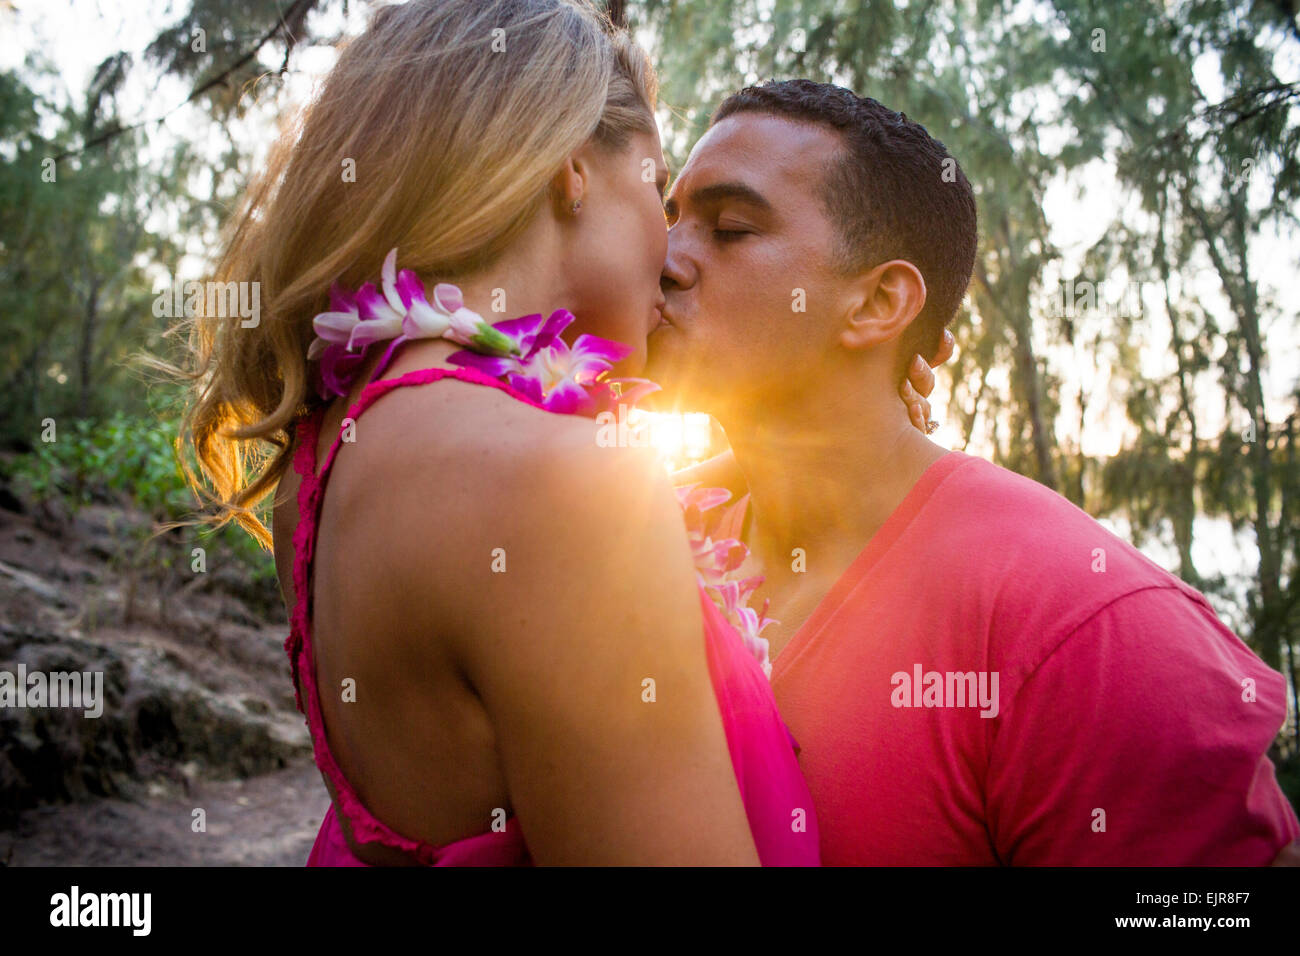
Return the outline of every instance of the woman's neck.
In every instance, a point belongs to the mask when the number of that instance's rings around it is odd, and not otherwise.
[[[466,306],[481,315],[489,324],[506,319],[538,313],[546,315],[559,308],[567,307],[568,289],[562,269],[557,266],[555,253],[555,237],[551,235],[544,216],[535,221],[489,268],[451,280],[461,290]],[[441,280],[436,276],[422,276],[430,285]]]

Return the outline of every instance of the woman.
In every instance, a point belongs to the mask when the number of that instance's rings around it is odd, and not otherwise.
[[[332,803],[309,862],[328,864],[814,864],[818,861],[816,817],[761,668],[697,582],[682,517],[661,466],[641,449],[601,447],[589,418],[548,412],[527,393],[464,368],[457,343],[420,337],[325,370],[340,395],[317,399],[323,373],[311,344],[333,280],[352,288],[379,276],[391,248],[414,276],[457,285],[467,307],[487,316],[496,304],[511,316],[568,309],[578,318],[572,329],[629,345],[618,372],[635,373],[657,315],[667,235],[660,202],[667,175],[654,118],[654,77],[643,53],[582,0],[421,0],[379,10],[366,33],[346,47],[299,129],[289,129],[240,217],[218,271],[222,281],[260,281],[264,311],[255,329],[201,319],[195,336],[197,392],[188,433],[222,512],[267,541],[252,506],[277,486],[270,538],[293,630],[287,643],[299,696]],[[276,453],[262,465],[254,453],[268,442]]]

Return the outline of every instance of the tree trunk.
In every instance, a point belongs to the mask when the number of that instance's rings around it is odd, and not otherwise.
[[[1163,289],[1166,312],[1171,331],[1171,344],[1176,358],[1179,399],[1179,412],[1187,424],[1189,431],[1189,444],[1186,450],[1182,471],[1185,476],[1174,491],[1175,499],[1172,510],[1175,539],[1179,557],[1179,576],[1194,587],[1200,580],[1191,555],[1196,512],[1195,489],[1199,474],[1200,449],[1197,424],[1190,394],[1185,344],[1173,305],[1169,282],[1170,276],[1166,242],[1167,184],[1164,184],[1160,193],[1155,254]]]
[[[85,418],[89,415],[91,383],[94,368],[95,342],[95,335],[99,317],[99,298],[101,283],[99,275],[92,275],[86,299],[82,322],[78,360],[78,417]]]
[[[1027,287],[1006,289],[1011,282],[1000,277],[997,286],[991,283],[984,265],[977,260],[976,267],[977,279],[987,295],[989,301],[1012,332],[1015,361],[1015,380],[1018,385],[1030,426],[1034,460],[1037,468],[1036,480],[1054,490],[1058,487],[1051,452],[1053,443],[1043,418],[1036,357],[1032,346]],[[1014,277],[1016,256],[1012,248],[1008,225],[1004,216],[1002,231],[1002,238]],[[1015,305],[1008,305],[1007,300],[1013,298]]]
[[[1210,256],[1239,322],[1247,353],[1245,395],[1239,396],[1254,427],[1254,441],[1250,442],[1249,455],[1254,503],[1253,523],[1260,555],[1258,575],[1260,590],[1260,604],[1256,619],[1255,639],[1261,658],[1273,668],[1282,670],[1280,649],[1283,629],[1279,557],[1270,516],[1270,490],[1272,467],[1268,425],[1262,391],[1262,353],[1257,291],[1248,273],[1246,223],[1248,212],[1239,193],[1233,193],[1229,200],[1226,239],[1236,256],[1238,269],[1233,271],[1218,244],[1218,235],[1205,211],[1188,194],[1187,202],[1199,225]]]

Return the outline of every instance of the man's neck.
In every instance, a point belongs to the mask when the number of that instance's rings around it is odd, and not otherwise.
[[[852,390],[825,389],[803,407],[768,409],[754,418],[734,416],[722,422],[749,489],[753,514],[749,538],[754,567],[766,577],[757,597],[772,599],[771,615],[781,622],[771,637],[774,653],[784,646],[907,495],[927,468],[947,452],[915,431],[899,398],[873,402]]]

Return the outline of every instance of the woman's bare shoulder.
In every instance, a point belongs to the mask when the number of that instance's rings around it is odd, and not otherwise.
[[[355,455],[351,476],[337,486],[338,472],[331,479],[331,493],[347,499],[346,508],[373,502],[398,547],[445,566],[449,549],[465,555],[512,545],[518,550],[561,547],[576,559],[587,550],[604,548],[653,524],[689,559],[684,528],[667,472],[652,448],[607,446],[593,419],[551,413],[517,401],[499,390],[455,382],[403,389],[410,394],[386,396],[353,424],[350,439]],[[441,552],[429,554],[430,542],[442,542]],[[456,570],[440,566],[444,578]]]
[[[369,464],[383,471],[388,482],[417,480],[429,474],[472,481],[479,493],[466,496],[475,500],[491,492],[508,493],[522,483],[535,490],[541,481],[557,483],[562,491],[586,474],[616,474],[639,485],[660,485],[665,494],[671,489],[661,462],[651,448],[609,446],[601,441],[602,433],[594,419],[551,413],[516,400],[499,389],[447,380],[434,385],[403,389],[375,405],[355,425],[352,439],[359,447],[364,440],[378,453]]]

